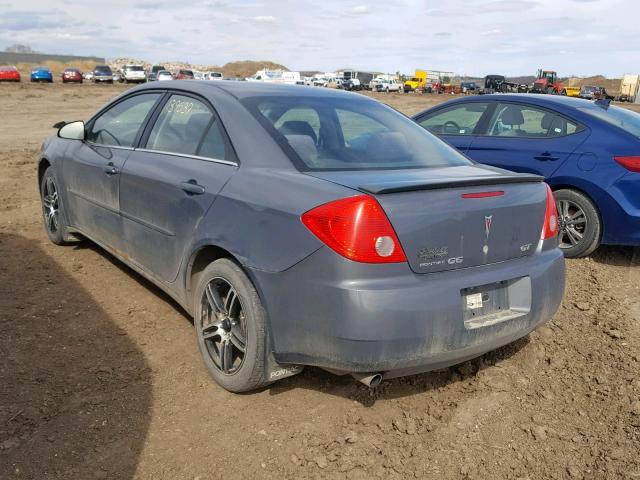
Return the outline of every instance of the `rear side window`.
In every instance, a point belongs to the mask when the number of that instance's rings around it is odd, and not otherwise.
[[[158,151],[211,158],[232,160],[233,156],[219,120],[210,107],[203,102],[189,96],[173,95],[164,106],[153,127],[146,143],[146,148]]]
[[[640,139],[640,114],[620,107],[610,106],[608,108],[604,108],[595,104],[589,104],[589,106],[583,107],[578,107],[579,110],[590,115],[622,129],[634,136]]]
[[[580,129],[579,125],[556,113],[529,105],[505,103],[499,103],[489,124],[488,135],[502,137],[537,138],[544,138],[565,136],[575,133]]]
[[[455,106],[439,110],[420,119],[418,123],[424,128],[437,135],[471,135],[488,107],[488,103],[475,103]]]
[[[159,93],[151,93],[132,96],[118,103],[96,118],[91,125],[87,134],[88,141],[102,145],[132,147],[138,132],[141,126],[158,99],[160,95]]]
[[[359,97],[326,95],[304,96],[271,96],[246,98],[241,101],[281,146],[283,150],[300,170],[357,170],[419,168],[467,165],[471,163],[468,159],[403,115],[380,103]]]

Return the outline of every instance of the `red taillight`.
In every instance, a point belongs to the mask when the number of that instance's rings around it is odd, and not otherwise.
[[[338,200],[321,205],[303,214],[301,220],[306,227],[324,243],[339,254],[353,261],[368,263],[393,263],[406,262],[406,258],[399,241],[383,209],[373,197],[366,195],[362,195]]]
[[[546,210],[544,223],[541,236],[542,241],[556,236],[559,232],[559,226],[557,209],[555,199],[549,186],[546,184],[547,191]]]
[[[487,198],[500,196],[504,195],[504,191],[491,191],[489,192],[488,192],[465,193],[461,195],[463,199],[468,199]]]
[[[640,156],[614,156],[614,160],[629,171],[640,173]]]

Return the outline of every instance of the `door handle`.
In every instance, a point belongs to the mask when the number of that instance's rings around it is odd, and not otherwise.
[[[541,161],[555,161],[559,159],[559,157],[553,156],[548,152],[546,152],[542,154],[537,156],[534,156],[534,159]]]
[[[112,176],[110,175],[115,175],[119,173],[119,169],[115,166],[113,162],[109,162],[106,166],[104,170],[107,175]]]
[[[181,183],[181,189],[188,194],[193,195],[199,195],[204,194],[206,190],[204,186],[199,185],[193,178],[189,180]]]

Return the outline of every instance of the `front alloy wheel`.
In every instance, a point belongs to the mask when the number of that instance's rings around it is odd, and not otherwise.
[[[59,232],[59,205],[58,192],[53,177],[49,175],[44,182],[44,192],[42,199],[43,213],[46,227],[51,235],[55,235]]]

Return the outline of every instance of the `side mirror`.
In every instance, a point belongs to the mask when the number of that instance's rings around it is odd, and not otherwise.
[[[61,127],[58,131],[58,137],[66,139],[75,140],[85,140],[85,126],[83,121],[76,121],[74,122],[68,123]]]

